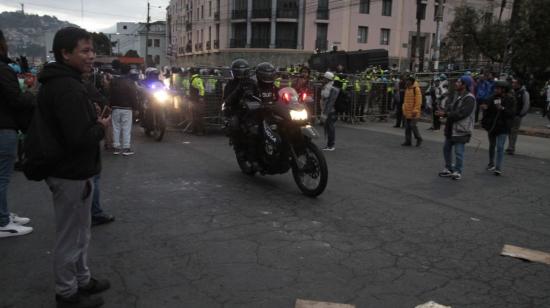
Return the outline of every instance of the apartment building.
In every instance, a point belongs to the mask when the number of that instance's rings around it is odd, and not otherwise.
[[[416,42],[419,42],[421,65],[427,66],[433,54],[436,29],[437,0],[422,0],[421,13],[421,33],[417,40],[417,0],[172,0],[167,10],[169,48],[168,52],[172,63],[180,65],[202,64],[207,65],[227,65],[236,57],[244,57],[254,64],[264,61],[272,61],[277,67],[306,61],[313,52],[337,49],[351,51],[383,48],[388,50],[391,62],[399,64],[403,68],[408,67],[416,51]],[[444,0],[444,5],[441,26],[441,37],[444,37],[453,18],[455,8],[464,4],[472,5],[486,12],[487,18],[494,18],[500,14],[500,0]],[[509,18],[511,3],[505,9],[503,18]]]
[[[147,60],[148,66],[154,66],[159,68],[171,64],[166,54],[167,47],[166,38],[166,22],[162,21],[159,21],[150,23],[148,35],[146,32],[146,23],[124,22],[119,22],[116,26],[116,33],[107,34],[114,46],[111,54],[118,54],[123,55],[130,50],[135,50],[140,57],[144,57],[147,49],[148,58]]]

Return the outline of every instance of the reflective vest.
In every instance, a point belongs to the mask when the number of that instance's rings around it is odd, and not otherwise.
[[[183,90],[185,95],[189,95],[190,89],[190,81],[188,77],[185,77],[182,81]]]
[[[200,97],[204,97],[205,93],[205,89],[203,80],[202,79],[198,74],[194,74],[191,78],[190,96],[192,100],[196,100]]]
[[[205,91],[208,93],[214,93],[216,90],[216,88],[218,80],[214,78],[208,78],[206,82]]]

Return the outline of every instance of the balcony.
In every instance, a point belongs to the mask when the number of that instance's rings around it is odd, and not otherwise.
[[[245,9],[243,10],[233,10],[232,13],[232,19],[246,19],[247,17],[247,10]]]
[[[245,48],[246,46],[246,39],[231,39],[230,42],[230,48]]]
[[[218,40],[214,40],[213,44],[214,48],[215,49],[219,49],[219,41]]]
[[[315,44],[315,48],[318,49],[322,51],[324,51],[328,49],[328,40],[324,39],[316,39]]]
[[[220,21],[220,12],[218,11],[216,12],[214,12],[214,20],[216,21]]]
[[[206,44],[206,50],[211,50],[211,41],[207,41]]]
[[[329,20],[329,9],[327,8],[318,8],[317,11],[317,17],[316,15],[317,20]]]
[[[297,48],[297,40],[295,39],[277,39],[276,42],[276,48],[295,49]]]
[[[298,9],[296,8],[288,9],[290,8],[286,8],[282,9],[278,9],[277,12],[277,18],[293,19],[297,19],[299,14],[298,13]]]
[[[269,8],[259,8],[257,9],[253,9],[252,12],[252,18],[271,18],[271,9]]]
[[[251,47],[254,48],[269,48],[270,43],[269,38],[253,38],[251,41]]]

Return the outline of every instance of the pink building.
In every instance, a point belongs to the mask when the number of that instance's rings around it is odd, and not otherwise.
[[[399,64],[401,68],[408,68],[416,50],[416,22],[417,0],[171,0],[168,8],[169,34],[169,52],[172,57],[172,63],[182,65],[202,64],[209,65],[228,65],[234,58],[244,57],[254,64],[264,61],[270,61],[279,66],[303,62],[316,50],[324,51],[334,49],[350,51],[382,48],[388,50],[391,62]],[[436,31],[435,17],[438,0],[422,0],[420,48],[421,65],[427,68],[433,56]],[[500,0],[443,0],[444,6],[441,27],[441,39],[445,36],[457,6],[468,4],[476,7],[486,12],[488,18],[495,18],[500,14]],[[505,10],[503,18],[509,18],[511,2]]]

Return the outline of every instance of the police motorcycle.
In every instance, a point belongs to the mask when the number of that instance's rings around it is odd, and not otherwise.
[[[319,133],[309,124],[307,108],[301,103],[297,93],[293,88],[287,87],[278,91],[276,97],[272,97],[260,88],[256,96],[249,92],[245,93],[241,99],[241,105],[243,116],[239,126],[245,137],[245,146],[239,146],[234,142],[230,142],[233,146],[239,167],[243,173],[252,176],[258,172],[263,175],[283,174],[291,170],[296,184],[303,194],[312,197],[318,196],[325,190],[328,179],[328,167],[323,154],[312,140],[319,137]],[[263,81],[272,84],[274,80],[275,69],[268,62],[257,65],[256,74],[259,84]]]
[[[141,121],[140,121],[146,135],[151,137],[157,141],[161,141],[163,138],[166,130],[168,109],[170,108],[172,100],[172,96],[165,84],[158,79],[159,71],[155,68],[148,68],[145,73],[146,78],[142,83],[142,90],[143,96]]]

